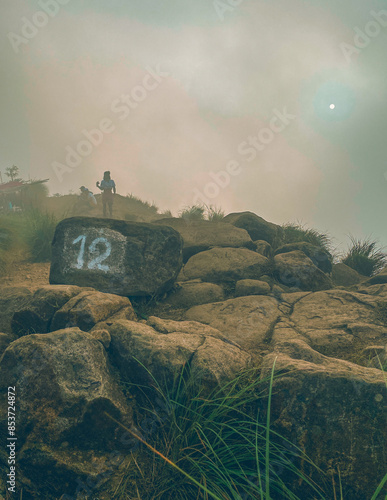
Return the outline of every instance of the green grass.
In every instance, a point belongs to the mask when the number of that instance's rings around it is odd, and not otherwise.
[[[144,201],[139,198],[131,193],[126,195],[126,199],[127,198],[131,201],[133,205],[137,206],[140,208],[145,208],[155,213],[155,214],[158,213],[158,208],[155,204],[154,202],[150,203],[146,201]]]
[[[5,274],[7,267],[12,264],[13,261],[21,257],[25,250],[25,244],[23,240],[24,226],[25,228],[24,219],[18,214],[7,215],[0,215],[0,276]]]
[[[29,260],[32,262],[48,262],[51,258],[51,245],[57,223],[58,222],[54,215],[33,210],[26,217],[27,226],[26,227],[24,236],[29,254]]]
[[[215,222],[219,222],[223,220],[225,216],[225,212],[220,208],[211,205],[207,207],[207,220]]]
[[[225,213],[222,209],[212,205],[209,206],[205,205],[193,205],[189,207],[186,207],[179,212],[178,216],[185,219],[190,220],[206,220],[214,222],[218,222],[223,220]]]
[[[50,260],[51,256],[51,244],[56,226],[58,222],[53,215],[35,210],[30,211],[18,214],[2,215],[0,218],[0,275],[5,273],[7,266],[11,265],[15,260],[28,260],[32,262],[45,262]]]
[[[387,254],[379,247],[377,242],[368,238],[363,240],[357,239],[350,235],[351,245],[346,254],[342,257],[341,262],[345,264],[364,276],[372,276],[378,273],[381,269],[387,265]]]
[[[188,220],[204,220],[205,218],[205,208],[204,206],[196,205],[192,205],[194,206],[186,207],[179,212],[179,217]]]
[[[282,226],[282,236],[275,243],[275,248],[290,243],[307,242],[313,245],[321,248],[330,253],[332,249],[332,241],[330,237],[326,234],[311,228],[307,228],[301,224],[291,223],[287,223]]]
[[[315,485],[296,468],[297,460],[309,461],[300,449],[270,429],[271,390],[274,374],[274,365],[270,378],[260,381],[257,370],[250,370],[209,393],[200,389],[200,381],[190,376],[189,370],[185,370],[175,381],[170,389],[163,388],[153,377],[154,386],[151,390],[143,388],[143,399],[146,403],[139,413],[137,426],[140,430],[145,416],[159,422],[160,403],[169,410],[167,419],[162,421],[149,436],[135,434],[144,447],[132,455],[134,463],[121,479],[121,487],[113,498],[122,500],[132,498],[168,500],[215,499],[245,500],[255,498],[262,500],[300,500],[285,483],[282,477],[303,482],[306,491],[313,492],[310,498],[323,499],[323,495]],[[260,416],[257,403],[266,399],[268,411],[265,416]],[[136,496],[132,496],[137,489]]]

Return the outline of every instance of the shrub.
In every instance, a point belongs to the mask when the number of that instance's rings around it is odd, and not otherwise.
[[[54,215],[34,210],[28,214],[26,220],[27,224],[25,232],[25,240],[29,254],[29,259],[33,262],[48,262],[51,258],[51,245],[57,223],[57,220]]]
[[[314,229],[306,228],[300,224],[289,223],[282,226],[282,236],[279,241],[277,241],[275,246],[278,247],[282,245],[290,243],[303,242],[307,242],[313,245],[321,248],[328,252],[331,252],[332,243],[330,237],[326,234],[318,231]]]
[[[215,222],[222,221],[225,215],[225,212],[220,208],[210,205],[212,206],[207,207],[207,220]]]
[[[194,205],[190,207],[187,207],[179,212],[179,217],[184,219],[191,220],[204,220],[205,211],[205,207],[203,206],[198,205]]]
[[[381,269],[387,265],[387,254],[378,247],[378,243],[369,239],[369,238],[362,240],[350,236],[351,241],[351,245],[346,254],[342,257],[341,262],[345,264],[365,276],[372,276],[378,273]]]

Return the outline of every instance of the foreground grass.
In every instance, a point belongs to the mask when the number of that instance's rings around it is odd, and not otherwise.
[[[20,214],[0,215],[0,275],[4,274],[8,266],[18,260],[28,260],[31,262],[48,262],[51,258],[51,244],[55,230],[58,221],[52,214],[41,212],[37,210],[33,210]]]
[[[271,391],[274,367],[270,379],[260,380],[256,370],[249,371],[210,393],[204,393],[199,380],[194,380],[186,369],[175,381],[171,390],[165,390],[155,379],[152,390],[142,388],[142,399],[144,403],[137,425],[139,430],[135,432],[125,428],[141,443],[140,453],[133,453],[132,467],[122,476],[120,484],[112,497],[118,500],[139,498],[143,500],[196,499],[238,500],[259,499],[304,500],[291,491],[290,483],[302,482],[310,500],[325,499],[323,492],[295,465],[301,460],[311,463],[299,448],[272,430],[270,424]],[[265,398],[267,411],[260,415],[258,402]]]

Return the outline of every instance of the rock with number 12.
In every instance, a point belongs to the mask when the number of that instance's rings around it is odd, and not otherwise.
[[[61,221],[57,226],[52,244],[52,259],[50,273],[50,284],[68,284],[94,288],[100,291],[126,296],[144,296],[157,295],[167,291],[172,287],[182,266],[182,252],[183,242],[180,234],[170,227],[144,223],[136,223],[119,220],[82,217],[75,217]]]

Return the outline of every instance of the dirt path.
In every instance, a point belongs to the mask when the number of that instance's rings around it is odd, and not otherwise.
[[[41,286],[49,284],[49,277],[50,263],[40,263],[18,262],[11,265],[8,274],[0,278],[0,286],[12,287],[23,286],[30,288],[38,288]]]

